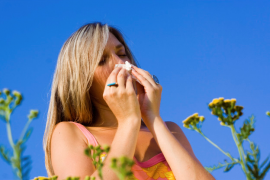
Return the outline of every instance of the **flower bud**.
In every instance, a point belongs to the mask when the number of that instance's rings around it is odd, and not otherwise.
[[[110,146],[108,145],[104,145],[103,147],[104,151],[108,153],[110,149]]]
[[[21,93],[20,93],[17,91],[13,91],[12,94],[16,97],[15,104],[15,105],[19,105],[21,103],[22,97]]]
[[[220,125],[225,126],[225,123],[224,122],[220,122]]]
[[[2,90],[4,91],[3,92],[7,95],[11,94],[10,93],[10,91],[6,88]]]
[[[3,104],[5,101],[3,98],[0,98],[0,104]]]
[[[231,103],[232,107],[234,107],[236,103],[236,99],[232,98],[234,99],[231,99]]]
[[[204,116],[200,116],[199,119],[199,121],[204,121],[205,120]]]
[[[21,93],[15,90],[11,92],[13,93],[12,94],[17,97],[21,97],[22,96]]]
[[[29,119],[33,119],[37,117],[38,115],[38,111],[36,110],[30,110],[30,114],[28,116]]]

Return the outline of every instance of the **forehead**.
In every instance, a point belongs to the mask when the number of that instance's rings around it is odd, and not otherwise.
[[[109,36],[105,49],[115,48],[115,47],[123,44],[120,42],[119,41],[110,31]]]

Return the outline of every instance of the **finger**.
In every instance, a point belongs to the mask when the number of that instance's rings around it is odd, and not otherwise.
[[[119,88],[121,88],[125,89],[126,87],[126,78],[127,74],[125,68],[122,68],[118,74],[117,76],[117,80]]]
[[[141,82],[145,89],[153,88],[153,85],[143,76],[137,72],[133,70],[132,69],[132,74]]]
[[[156,87],[156,84],[153,78],[152,77],[152,76],[149,72],[137,67],[133,65],[132,68],[137,72],[140,74],[150,82],[153,86],[154,87]]]
[[[131,92],[135,92],[133,86],[133,81],[131,75],[128,75],[126,83],[126,87],[127,91]]]
[[[121,69],[121,67],[118,67],[114,69],[111,73],[107,79],[106,83],[105,90],[108,88],[112,88],[110,89],[115,88],[118,86],[108,86],[106,85],[114,82],[117,82],[117,76],[119,72]]]

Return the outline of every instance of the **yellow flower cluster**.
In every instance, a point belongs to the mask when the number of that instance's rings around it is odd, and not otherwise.
[[[208,106],[212,110],[211,114],[218,116],[218,120],[221,121],[220,125],[230,125],[234,123],[238,118],[244,114],[242,112],[243,106],[236,106],[236,99],[226,99],[225,101],[223,97],[219,97],[221,98],[216,98],[211,101]],[[224,112],[226,115],[226,117],[224,117]]]
[[[194,114],[188,117],[183,121],[181,122],[183,122],[183,126],[189,129],[191,129],[192,126],[192,128],[196,128],[196,127],[199,122],[203,122],[205,120],[204,116],[199,116],[198,113],[194,113]]]

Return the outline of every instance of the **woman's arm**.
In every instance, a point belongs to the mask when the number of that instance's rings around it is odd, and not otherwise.
[[[89,157],[84,154],[84,151],[87,147],[87,140],[78,128],[72,123],[64,122],[60,122],[56,127],[53,133],[51,147],[51,152],[52,164],[55,174],[58,175],[58,179],[64,179],[70,176],[76,176],[81,178],[79,179],[84,179],[86,175],[96,177],[96,180],[100,179],[98,176],[98,172],[95,168],[92,161]],[[104,165],[102,169],[103,179],[108,180],[118,180],[118,178],[110,167],[111,159],[113,157],[119,157],[124,155],[132,159],[134,156],[136,144],[140,127],[141,119],[137,120],[131,119],[126,121],[128,123],[122,123],[118,128],[113,141],[111,147],[110,151],[104,161]]]
[[[172,170],[174,175],[177,180],[214,180],[215,178],[207,171],[205,169],[199,161],[195,156],[189,142],[184,134],[178,125],[172,122],[168,123],[168,129],[165,125],[164,122],[160,116],[149,121],[153,122],[148,128],[152,133],[154,137],[165,157]],[[169,130],[173,131],[174,135]]]
[[[213,180],[214,178],[211,174],[207,172],[195,156],[186,138],[179,127],[178,125],[175,130],[178,131],[178,139],[172,135],[169,129],[165,126],[164,122],[160,116],[160,106],[162,87],[161,85],[155,82],[152,76],[149,72],[135,66],[132,66],[132,73],[142,84],[137,83],[138,97],[140,103],[140,107],[143,120],[146,125],[152,133],[156,141],[159,145],[177,180]]]

